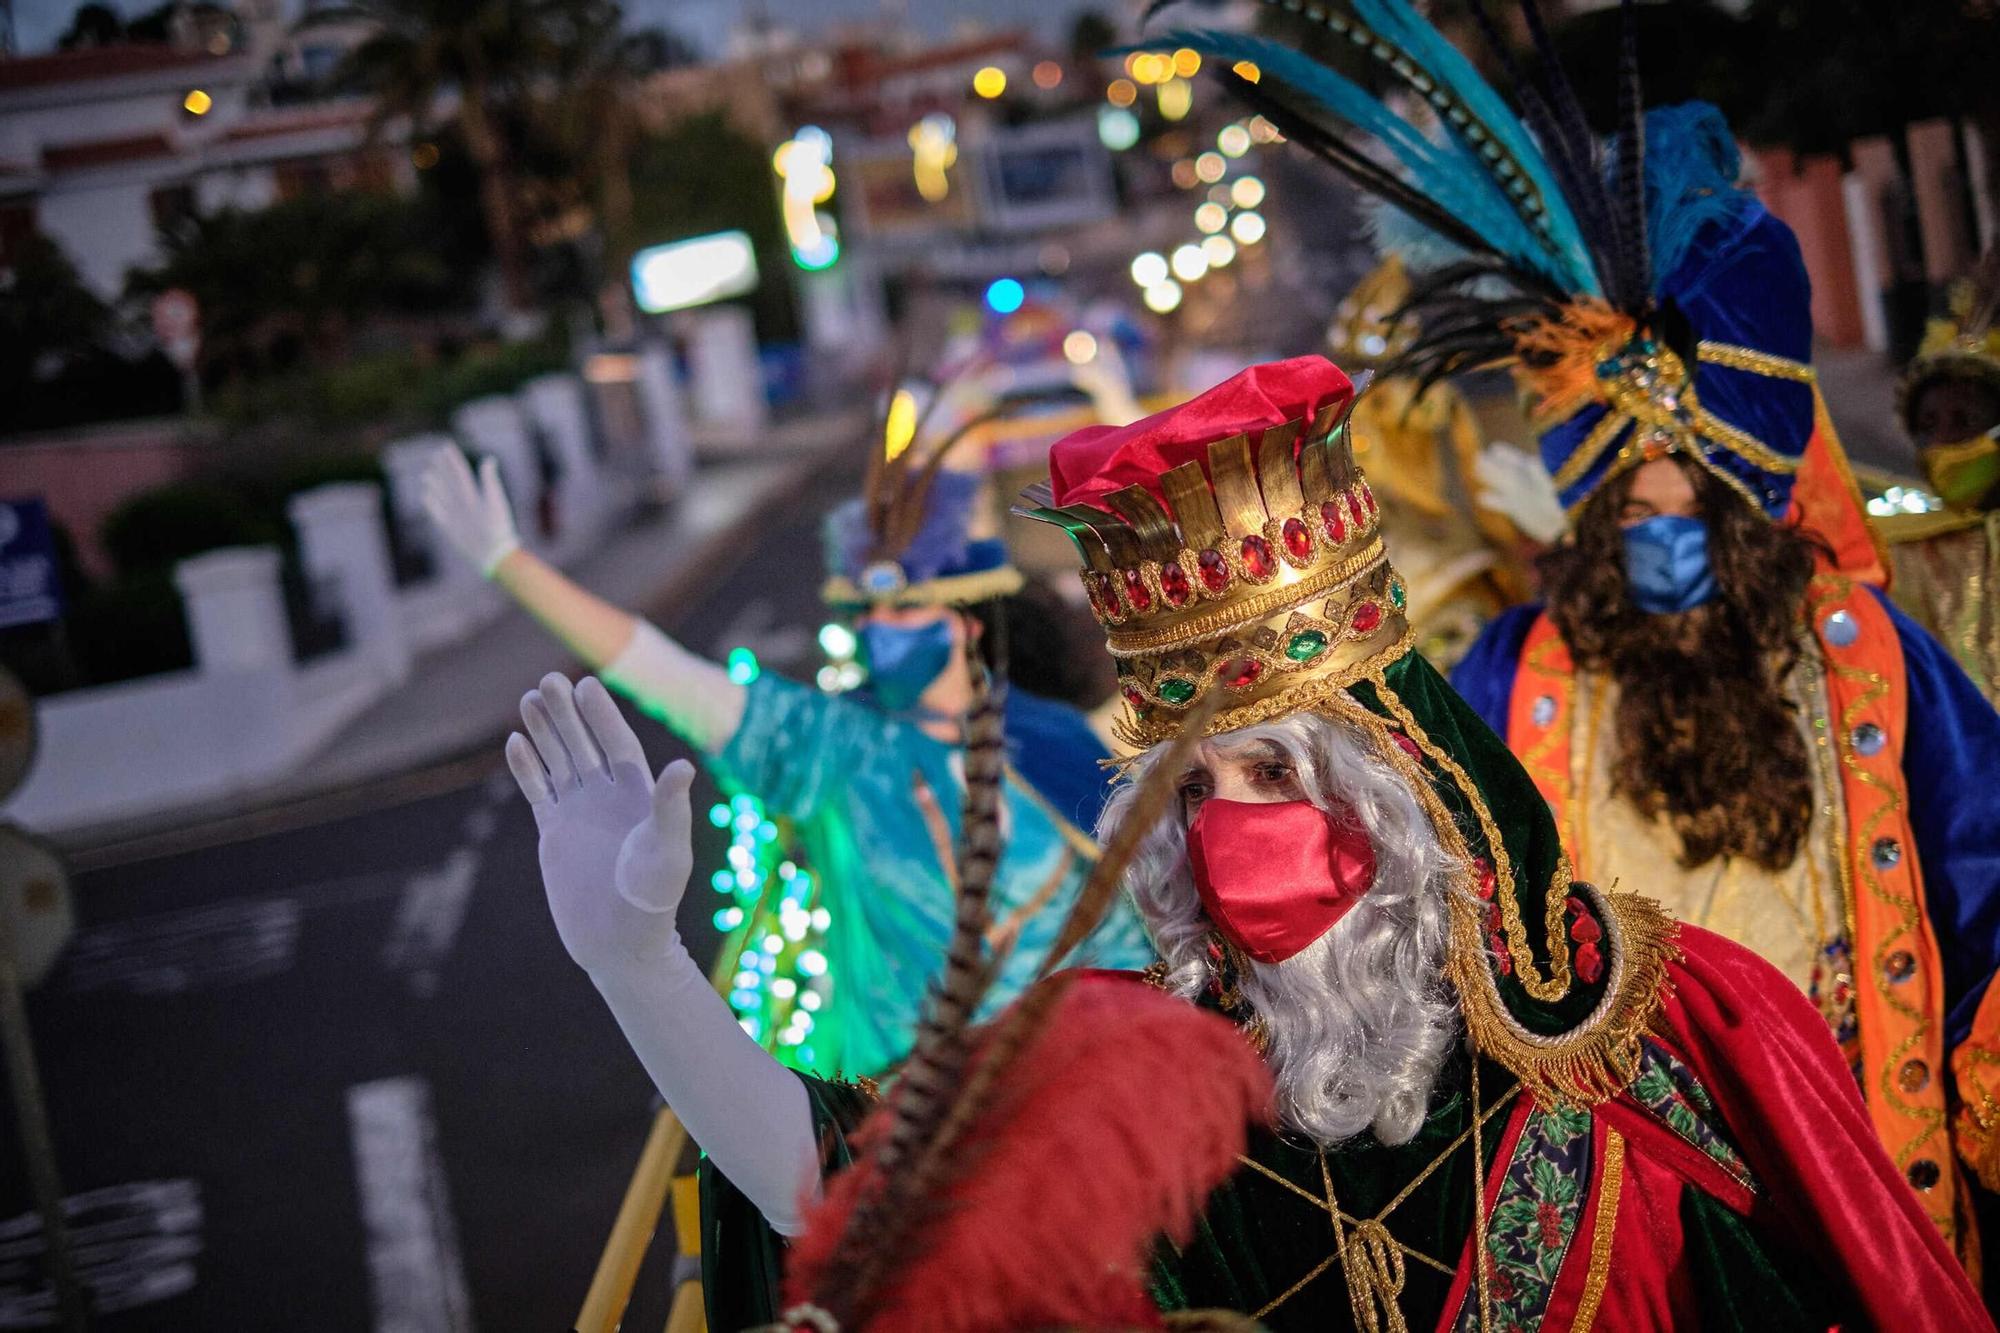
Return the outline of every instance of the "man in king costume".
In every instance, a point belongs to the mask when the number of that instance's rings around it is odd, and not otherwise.
[[[997,1313],[952,1286],[997,1264],[1013,1227],[1040,1235],[1044,1196],[1095,1190],[1092,1162],[1058,1158],[995,1218],[945,1208],[905,1238],[913,1277],[831,1263],[809,1227],[824,1177],[849,1163],[873,1091],[786,1072],[742,1033],[679,943],[672,919],[688,878],[686,764],[648,780],[632,734],[595,681],[547,700],[560,743],[513,738],[509,760],[537,814],[545,885],[564,944],[595,981],[662,1092],[706,1152],[704,1253],[711,1329],[768,1324],[820,1331],[1163,1327],[1162,1311],[1232,1311],[1270,1329],[1662,1329],[1990,1328],[1960,1268],[1877,1143],[1824,1023],[1772,967],[1718,936],[1677,925],[1646,900],[1573,882],[1548,809],[1519,763],[1412,646],[1404,590],[1381,544],[1377,507],[1343,431],[1353,386],[1330,362],[1312,356],[1253,368],[1183,406],[1122,429],[1088,429],[1057,444],[1037,514],[1069,530],[1133,705],[1124,727],[1139,752],[1099,831],[1160,952],[1144,979],[1095,972],[1077,985],[1096,1007],[1126,988],[1139,1041],[1163,997],[1211,1010],[1237,1024],[1275,1076],[1275,1128],[1253,1130],[1229,1176],[1169,1244],[1011,1287]],[[1228,1143],[1166,1078],[1161,1124],[1125,1085],[1088,1098],[1091,1059],[1066,1064],[1065,1143],[1080,1116],[1125,1144],[1180,1128]],[[982,974],[992,959],[977,930],[961,933],[937,1004],[943,1026],[970,1001],[954,979]],[[965,1140],[971,1172],[1016,1170],[1034,1138],[989,1142]],[[859,1139],[882,1173],[924,1158],[891,1128]],[[936,1064],[918,1056],[892,1103],[936,1097]],[[1078,1294],[1091,1281],[1129,1289],[1114,1319]],[[992,821],[967,820],[968,865],[994,856]],[[971,1227],[988,1241],[962,1268],[923,1263],[964,1243]],[[789,1236],[806,1268],[781,1297]],[[967,770],[991,776],[990,745],[974,741]],[[1233,1073],[1208,1111],[1252,1088]]]
[[[1811,381],[1809,284],[1791,231],[1735,185],[1735,146],[1711,108],[1681,107],[1648,116],[1646,157],[1682,172],[1676,189],[1699,199],[1699,219],[1681,219],[1673,188],[1649,188],[1651,235],[1684,246],[1655,245],[1657,332],[1586,309],[1522,329],[1520,377],[1544,410],[1543,457],[1574,527],[1542,563],[1545,601],[1498,617],[1454,672],[1454,683],[1521,757],[1556,813],[1579,873],[1601,882],[1643,885],[1679,917],[1727,935],[1772,961],[1809,995],[1847,1051],[1881,1137],[1937,1225],[1976,1272],[1979,1246],[1964,1165],[1990,1188],[2000,1182],[2000,1000],[1987,1003],[2000,946],[2000,804],[1978,776],[2000,767],[2000,720],[1939,643],[1885,599],[1873,552],[1862,546],[1864,571],[1843,570],[1799,472],[1838,448]],[[1850,487],[1838,487],[1843,514],[1857,512]]]
[[[1334,36],[1392,91],[1386,96],[1276,40],[1234,33],[1170,33],[1223,72],[1249,62],[1261,77],[1222,76],[1282,131],[1435,238],[1403,311],[1420,326],[1397,365],[1419,383],[1473,369],[1513,365],[1544,424],[1542,454],[1575,530],[1542,564],[1546,602],[1495,618],[1452,675],[1458,690],[1521,759],[1554,814],[1578,876],[1655,895],[1674,915],[1749,946],[1805,990],[1844,1047],[1879,1137],[1926,1213],[1976,1274],[1975,1183],[2000,1186],[2000,1001],[1991,984],[2000,948],[2000,718],[1938,643],[1883,598],[1883,564],[1812,379],[1809,282],[1792,233],[1737,184],[1739,150],[1719,112],[1701,103],[1644,112],[1631,1],[1626,0],[1617,133],[1606,146],[1587,122],[1532,0],[1523,0],[1539,78],[1529,86],[1483,5],[1471,7],[1498,64],[1516,81],[1519,116],[1405,0],[1343,0],[1280,19]],[[1372,135],[1385,157],[1359,151],[1342,130]]]
[[[722,786],[756,795],[772,813],[792,820],[830,917],[825,946],[831,998],[813,1026],[813,1068],[879,1072],[907,1052],[925,986],[940,964],[953,917],[956,868],[951,857],[963,780],[960,720],[1002,599],[1023,586],[991,521],[980,477],[945,467],[946,455],[980,413],[976,386],[960,385],[937,415],[954,417],[941,427],[921,422],[910,395],[873,448],[865,492],[828,515],[823,599],[854,627],[867,680],[854,695],[833,695],[767,671],[746,685],[642,619],[598,599],[521,546],[492,461],[476,481],[456,447],[442,451],[427,480],[429,511],[451,543],[591,665],[702,754]],[[1013,836],[995,888],[996,932],[1015,946],[994,995],[1004,1001],[1031,975],[1096,854],[1088,835],[1108,792],[1098,764],[1106,752],[1081,711],[1016,689],[1005,700],[1008,755],[1004,806]],[[1093,948],[1108,966],[1136,965],[1149,955],[1137,918],[1123,910],[1106,919]],[[554,723],[528,709],[529,722],[547,738]]]
[[[1939,498],[1939,507],[1924,513],[1896,513],[1874,520],[1890,546],[1894,576],[1891,587],[1898,604],[1941,641],[1996,706],[2000,706],[2000,439],[2000,333],[1993,324],[2000,307],[2000,254],[1994,254],[1953,291],[1950,317],[1934,321],[1898,387],[1898,416],[1915,449],[1926,481]]]

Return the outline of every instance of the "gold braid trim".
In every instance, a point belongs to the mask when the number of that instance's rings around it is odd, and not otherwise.
[[[1664,1000],[1668,965],[1678,959],[1677,922],[1655,902],[1629,893],[1609,894],[1588,885],[1576,884],[1569,891],[1588,896],[1603,917],[1611,974],[1599,1006],[1571,1031],[1551,1036],[1536,1035],[1523,1028],[1504,1007],[1484,946],[1480,908],[1476,897],[1453,897],[1452,945],[1446,963],[1447,976],[1457,993],[1474,1047],[1513,1072],[1546,1105],[1592,1106],[1619,1095],[1638,1073],[1643,1033],[1654,1023]]]
[[[1802,458],[1788,458],[1775,452],[1754,436],[1719,417],[1705,407],[1698,406],[1694,414],[1696,429],[1702,437],[1713,440],[1765,471],[1778,475],[1790,475],[1799,469]]]
[[[1562,998],[1569,990],[1571,978],[1566,935],[1564,894],[1557,889],[1568,882],[1567,861],[1560,861],[1546,898],[1545,927],[1551,960],[1548,978],[1537,977],[1534,958],[1516,897],[1514,870],[1498,826],[1472,779],[1456,759],[1436,744],[1392,689],[1380,671],[1371,678],[1379,697],[1420,751],[1448,775],[1470,805],[1486,839],[1496,878],[1496,896],[1520,981],[1534,999],[1549,1002]],[[1420,791],[1430,792],[1428,780],[1416,783]]]
[[[1598,460],[1611,441],[1627,426],[1633,424],[1634,418],[1628,414],[1608,410],[1606,415],[1557,471],[1552,480],[1559,491],[1567,489],[1581,479]]]
[[[1711,341],[1701,341],[1697,348],[1697,359],[1701,362],[1800,383],[1815,383],[1817,374],[1810,365],[1745,346]]]
[[[1012,566],[1003,566],[990,570],[912,582],[894,594],[879,598],[866,592],[850,579],[843,576],[832,576],[822,584],[821,599],[830,605],[887,606],[902,607],[959,605],[1011,595],[1025,586],[1024,576]]]
[[[1589,1265],[1584,1286],[1571,1328],[1572,1333],[1589,1333],[1595,1322],[1610,1275],[1610,1263],[1622,1189],[1626,1140],[1615,1130],[1607,1127],[1602,1171]]]
[[[1764,472],[1782,476],[1794,474],[1803,460],[1781,455],[1753,435],[1719,417],[1695,400],[1691,379],[1683,391],[1692,407],[1690,424],[1697,438],[1734,453]],[[1699,362],[1798,383],[1816,384],[1816,373],[1810,365],[1739,345],[1706,341],[1699,344],[1697,355]],[[1596,465],[1612,440],[1628,426],[1639,424],[1639,418],[1607,403],[1607,414],[1554,473],[1553,481],[1559,492],[1575,485]],[[1763,504],[1738,477],[1706,461],[1704,450],[1696,446],[1685,451],[1760,510]],[[1622,447],[1599,485],[1609,481],[1648,457],[1634,440]],[[1565,508],[1572,519],[1588,498],[1588,494]],[[1671,421],[1652,422],[1647,423],[1668,426]]]

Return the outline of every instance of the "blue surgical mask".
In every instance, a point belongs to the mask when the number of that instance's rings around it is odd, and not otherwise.
[[[1677,515],[1656,515],[1624,528],[1628,590],[1633,603],[1649,614],[1681,613],[1707,603],[1717,595],[1717,586],[1709,560],[1707,527],[1701,519]]]
[[[858,629],[859,659],[868,672],[867,691],[877,706],[890,713],[906,713],[916,706],[922,693],[948,666],[954,650],[951,620],[942,619],[921,625],[909,627],[877,623],[864,624]]]

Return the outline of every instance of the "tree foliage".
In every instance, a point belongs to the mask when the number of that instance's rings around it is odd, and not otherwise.
[[[162,263],[132,276],[131,292],[142,297],[177,287],[194,293],[201,310],[204,364],[212,380],[225,380],[280,369],[293,361],[339,356],[358,327],[381,315],[427,315],[469,302],[472,276],[435,242],[432,212],[421,201],[383,194],[351,192],[305,196],[256,211],[229,209],[195,217],[161,234]]]

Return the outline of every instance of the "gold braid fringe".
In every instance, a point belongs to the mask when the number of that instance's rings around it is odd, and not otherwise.
[[[1637,1074],[1643,1036],[1656,1019],[1667,992],[1667,967],[1681,956],[1675,940],[1679,923],[1655,902],[1629,893],[1610,894],[1590,885],[1572,884],[1566,859],[1559,862],[1548,890],[1547,926],[1554,974],[1561,979],[1553,994],[1537,994],[1525,932],[1511,888],[1497,827],[1462,767],[1439,752],[1384,681],[1376,680],[1377,692],[1419,749],[1442,767],[1471,802],[1496,856],[1496,891],[1520,979],[1531,995],[1544,1000],[1561,998],[1569,989],[1566,899],[1574,892],[1587,897],[1603,919],[1610,974],[1597,1008],[1570,1031],[1546,1036],[1528,1031],[1509,1012],[1501,999],[1486,942],[1484,907],[1468,878],[1450,897],[1451,932],[1445,968],[1475,1048],[1513,1073],[1530,1092],[1547,1105],[1589,1106],[1617,1096]],[[1350,696],[1341,697],[1340,715],[1370,731],[1380,756],[1406,773],[1445,845],[1470,866],[1471,852],[1455,818],[1417,762],[1392,739],[1386,721]]]
[[[1564,896],[1553,884],[1546,898],[1544,927],[1550,960],[1548,977],[1539,977],[1516,896],[1513,866],[1497,824],[1471,777],[1454,758],[1435,743],[1389,685],[1383,673],[1372,677],[1378,696],[1420,751],[1448,775],[1475,814],[1487,844],[1496,877],[1496,899],[1500,907],[1509,947],[1515,958],[1519,979],[1532,998],[1545,1002],[1557,1001],[1569,992],[1571,979],[1565,922]],[[1419,772],[1418,789],[1436,799],[1435,794]],[[1447,813],[1442,821],[1462,845],[1454,822]],[[1556,876],[1567,881],[1567,863],[1560,860]]]
[[[1548,1105],[1589,1106],[1608,1100],[1624,1090],[1638,1072],[1642,1037],[1655,1020],[1666,996],[1668,965],[1680,957],[1675,940],[1679,923],[1654,902],[1630,893],[1608,894],[1589,885],[1574,885],[1572,891],[1588,896],[1603,916],[1612,975],[1597,1009],[1571,1031],[1547,1037],[1527,1031],[1507,1011],[1487,960],[1477,907],[1453,898],[1452,941],[1446,964],[1447,976],[1459,996],[1469,1035],[1477,1049],[1510,1070],[1538,1098]]]

